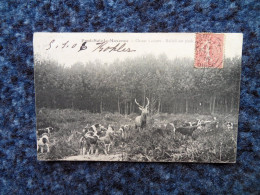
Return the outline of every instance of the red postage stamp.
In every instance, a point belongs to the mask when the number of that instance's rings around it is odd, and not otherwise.
[[[206,33],[197,33],[196,35],[195,50],[195,62],[194,64],[195,68],[223,68],[224,52],[224,34]]]

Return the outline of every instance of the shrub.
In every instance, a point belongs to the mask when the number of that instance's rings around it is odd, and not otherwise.
[[[50,152],[47,154],[38,154],[39,159],[44,159],[55,160],[62,159],[68,156],[79,155],[79,141],[82,130],[87,124],[91,124],[100,123],[106,127],[111,123],[117,130],[122,125],[129,124],[130,128],[127,133],[127,137],[123,139],[119,139],[113,149],[113,153],[123,153],[124,160],[135,161],[187,161],[210,162],[231,162],[235,160],[236,130],[228,130],[222,125],[217,129],[211,129],[208,127],[199,130],[195,130],[192,137],[186,137],[178,133],[174,134],[172,131],[165,128],[165,124],[176,121],[180,124],[184,121],[197,121],[195,119],[212,120],[213,116],[209,115],[157,114],[152,116],[148,116],[147,127],[139,132],[134,126],[134,118],[139,115],[134,113],[127,116],[116,113],[90,113],[87,111],[80,111],[67,109],[63,110],[56,109],[56,110],[45,108],[37,114],[37,125],[42,127],[51,126],[61,129],[57,132],[54,132],[50,138]],[[218,114],[217,119],[223,124],[227,117]],[[235,118],[229,118],[228,120],[235,123]]]

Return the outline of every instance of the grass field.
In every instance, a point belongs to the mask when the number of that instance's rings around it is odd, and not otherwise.
[[[40,129],[51,125],[55,130],[50,137],[50,153],[38,153],[38,160],[83,160],[77,157],[79,154],[79,140],[81,136],[82,129],[88,124],[92,124],[99,123],[106,127],[110,124],[116,129],[125,124],[130,125],[130,129],[127,132],[129,136],[113,146],[111,153],[103,160],[143,161],[150,162],[157,161],[166,162],[170,161],[183,162],[235,162],[236,156],[236,143],[237,129],[227,130],[225,123],[227,121],[237,124],[236,116],[216,115],[189,115],[179,114],[180,115],[162,113],[148,116],[147,127],[140,132],[134,128],[134,120],[137,114],[133,114],[125,116],[117,113],[91,113],[86,111],[65,109],[66,110],[50,109],[41,109],[41,113],[37,113],[37,125]],[[195,119],[212,120],[215,116],[219,122],[219,127],[215,128],[205,127],[199,130],[195,130],[192,137],[185,137],[180,134],[174,133],[165,129],[164,125],[177,120],[182,122],[187,121],[197,121]],[[92,160],[100,160],[100,157],[93,156]],[[101,150],[99,156],[104,156]]]

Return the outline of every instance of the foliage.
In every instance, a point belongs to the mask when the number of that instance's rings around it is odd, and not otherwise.
[[[194,69],[192,59],[182,58],[171,60],[167,59],[167,56],[162,55],[157,58],[151,55],[148,55],[133,59],[127,59],[123,61],[118,60],[109,64],[102,64],[98,62],[77,63],[69,67],[65,67],[57,62],[45,60],[38,56],[35,61],[35,74],[36,100],[37,108],[73,109],[88,110],[93,113],[101,113],[105,111],[114,113],[129,114],[135,112],[139,112],[135,105],[134,101],[135,97],[141,104],[145,104],[145,97],[147,97],[152,101],[151,108],[153,113],[159,112],[176,113],[198,113],[202,114],[217,113],[236,113],[238,109],[240,62],[240,58],[227,59],[225,60],[223,69]]]
[[[45,127],[51,120],[54,127],[59,127],[50,137],[50,153],[46,154],[38,154],[39,159],[59,160],[70,156],[79,155],[79,140],[81,136],[82,129],[88,124],[100,123],[106,127],[110,124],[117,129],[124,124],[130,125],[127,138],[119,140],[115,139],[116,144],[112,148],[112,154],[116,154],[121,153],[125,155],[123,160],[132,161],[172,161],[223,162],[232,162],[235,160],[236,148],[236,129],[228,130],[223,123],[226,121],[237,123],[236,116],[215,115],[222,124],[218,129],[212,129],[209,127],[194,131],[192,138],[183,136],[179,134],[174,135],[172,131],[165,128],[165,124],[176,121],[196,121],[196,119],[210,120],[214,119],[212,115],[201,115],[197,114],[193,115],[173,114],[162,113],[153,115],[148,117],[148,127],[141,131],[134,129],[133,121],[137,114],[132,114],[127,116],[117,113],[111,113],[107,112],[101,113],[91,113],[86,111],[66,109],[62,110],[58,109],[45,109],[37,114],[40,121],[46,121]]]

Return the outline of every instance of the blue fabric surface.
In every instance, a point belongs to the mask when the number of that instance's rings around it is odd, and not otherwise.
[[[104,1],[100,0],[88,1],[77,0],[69,1],[7,1],[1,0],[0,5],[0,127],[0,194],[51,194],[87,193],[91,194],[105,192],[115,194],[129,193],[174,194],[256,194],[260,194],[259,141],[259,83],[258,79],[260,70],[259,37],[260,5],[259,1],[222,1],[208,0],[200,1],[196,0],[190,1],[138,1],[128,0],[124,1],[112,0]],[[244,33],[241,86],[241,96],[239,126],[237,164],[203,164],[181,163],[126,163],[104,162],[40,162],[36,161],[35,107],[34,102],[33,45],[32,41],[33,32],[53,32],[240,32]]]

